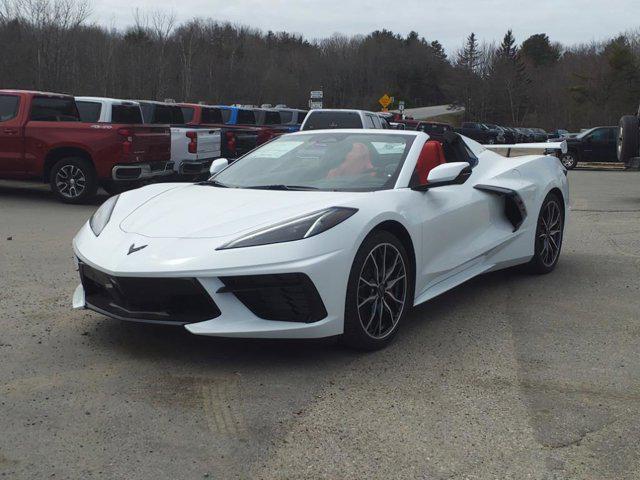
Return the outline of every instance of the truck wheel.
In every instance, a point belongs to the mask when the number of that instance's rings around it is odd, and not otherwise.
[[[571,170],[576,167],[576,166],[578,162],[577,154],[574,152],[570,151],[561,155],[561,162],[563,165],[567,170]]]
[[[51,189],[62,202],[76,204],[85,202],[95,196],[98,187],[96,179],[96,173],[92,163],[83,158],[77,157],[68,157],[62,159],[55,163],[51,171],[50,180]]]
[[[639,156],[639,143],[640,131],[639,118],[632,115],[622,116],[620,123],[619,134],[617,142],[617,155],[620,162],[627,164],[631,158]]]

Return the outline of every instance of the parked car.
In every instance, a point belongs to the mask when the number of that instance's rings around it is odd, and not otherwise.
[[[421,121],[417,126],[416,130],[421,131],[430,135],[433,134],[437,134],[441,135],[448,131],[453,131],[453,127],[449,124],[440,122],[433,122]]]
[[[488,128],[492,130],[496,130],[498,133],[497,142],[503,144],[512,144],[516,143],[517,136],[510,130],[505,127],[493,124],[485,124]]]
[[[272,131],[257,127],[224,124],[223,111],[220,107],[206,105],[186,103],[177,104],[182,110],[185,122],[189,127],[208,128],[220,128],[222,141],[221,146],[221,156],[231,160],[235,159],[247,153],[272,138]]]
[[[534,142],[546,142],[548,138],[548,134],[544,129],[540,128],[532,128],[528,129],[532,132]]]
[[[518,131],[521,137],[520,138],[520,143],[534,143],[535,137],[533,133],[530,129],[522,127],[517,127],[517,131]]]
[[[153,101],[143,100],[139,101],[142,111],[144,123],[154,125],[169,125],[171,133],[171,159],[174,163],[174,170],[177,174],[192,177],[206,175],[213,160],[221,157],[222,143],[220,128],[194,128],[186,124],[183,112],[180,106],[176,104]]]
[[[494,144],[499,143],[498,138],[499,134],[497,130],[493,130],[482,123],[474,122],[463,122],[460,128],[454,130],[464,136],[472,139],[482,144]]]
[[[557,129],[552,131],[547,134],[547,140],[551,141],[555,141],[559,139],[563,139],[569,135],[569,131],[562,129]]]
[[[343,129],[347,128],[362,129],[386,129],[391,128],[388,122],[378,114],[370,111],[347,109],[317,109],[309,111],[300,129],[301,131],[325,129]]]
[[[406,320],[411,308],[439,295],[483,273],[522,264],[535,274],[551,273],[559,261],[569,204],[568,179],[558,161],[542,154],[513,159],[500,156],[449,131],[442,144],[417,131],[368,130],[337,130],[293,133],[261,147],[230,165],[222,158],[212,164],[210,180],[194,184],[151,186],[108,200],[80,230],[72,243],[81,282],[73,293],[73,309],[89,309],[114,319],[179,326],[196,335],[294,339],[342,336],[342,341],[353,347],[371,350],[386,346]]]
[[[617,155],[618,160],[624,163],[626,168],[640,169],[640,108],[637,115],[631,115],[623,116],[620,120],[619,128],[616,145]]]
[[[616,161],[617,145],[619,130],[617,126],[604,126],[602,127],[596,127],[585,131],[572,138],[565,138],[568,149],[567,153],[562,155],[561,160],[566,169],[574,169],[578,162],[607,162]]]
[[[170,133],[168,128],[128,123],[114,123],[103,125],[97,122],[85,123],[81,121],[76,102],[72,96],[60,94],[18,90],[0,90],[0,178],[19,180],[40,180],[51,185],[52,190],[60,200],[70,203],[79,203],[87,201],[95,195],[99,186],[103,186],[109,191],[140,181],[173,174],[173,165],[170,161]]]

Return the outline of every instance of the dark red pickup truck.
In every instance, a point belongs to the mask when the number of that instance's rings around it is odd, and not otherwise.
[[[274,138],[277,134],[273,128],[262,126],[236,125],[225,124],[221,108],[206,105],[187,103],[181,103],[177,105],[180,106],[183,112],[185,123],[190,126],[200,126],[208,128],[216,127],[222,129],[222,139],[221,152],[223,157],[232,160],[244,155],[258,146]]]
[[[14,90],[0,90],[0,179],[23,180],[40,180],[51,185],[53,192],[62,200],[69,203],[81,203],[93,197],[100,185],[112,191],[142,180],[172,174],[173,166],[169,161],[170,157],[171,141],[169,128],[143,125],[86,123],[81,122],[73,96],[51,93]]]

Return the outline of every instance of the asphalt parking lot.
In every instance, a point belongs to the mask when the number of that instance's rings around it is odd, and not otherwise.
[[[229,478],[535,479],[640,479],[640,172],[571,171],[570,178],[572,213],[558,270],[547,276],[531,276],[515,271],[499,272],[474,280],[414,310],[393,344],[384,351],[363,355],[344,350],[331,341],[311,342],[254,341],[199,338],[181,329],[119,323],[88,312],[70,310],[71,293],[78,282],[72,259],[71,238],[96,207],[60,205],[45,188],[0,186],[0,477],[15,479],[176,479]]]

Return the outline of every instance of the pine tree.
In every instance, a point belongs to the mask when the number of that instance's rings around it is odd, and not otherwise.
[[[447,55],[442,45],[439,41],[436,40],[431,42],[431,46],[437,58],[442,61],[446,61],[447,59]]]
[[[477,39],[473,31],[467,38],[465,44],[463,48],[458,54],[457,61],[458,65],[470,71],[475,71],[478,66],[479,55]]]

